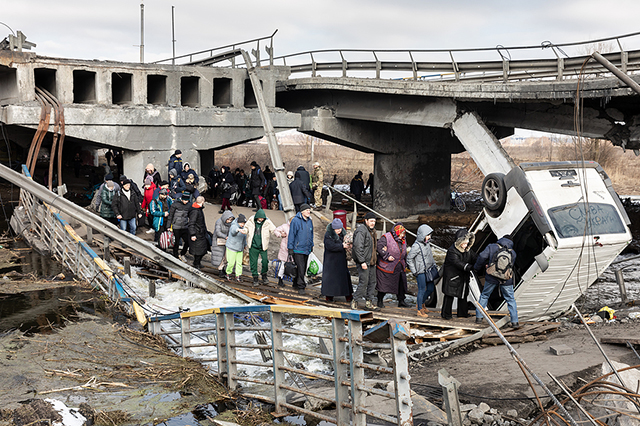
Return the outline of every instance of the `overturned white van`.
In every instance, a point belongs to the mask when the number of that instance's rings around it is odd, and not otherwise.
[[[524,163],[511,169],[507,174],[491,173],[483,180],[482,195],[485,207],[470,229],[476,236],[473,248],[478,253],[504,235],[512,236],[517,257],[514,267],[514,284],[519,316],[522,320],[549,319],[564,313],[597,279],[631,240],[630,221],[606,173],[596,162],[575,162]],[[489,310],[507,311],[506,304],[496,289],[489,302]],[[471,290],[479,298],[479,284],[472,280]]]

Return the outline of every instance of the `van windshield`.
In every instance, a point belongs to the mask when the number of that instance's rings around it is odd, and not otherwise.
[[[622,233],[626,232],[624,225],[614,206],[609,204],[593,203],[588,203],[588,212],[586,208],[587,203],[579,203],[550,208],[548,213],[555,228],[560,238],[568,238],[582,236],[585,232],[585,224],[589,223],[585,234],[592,235]]]

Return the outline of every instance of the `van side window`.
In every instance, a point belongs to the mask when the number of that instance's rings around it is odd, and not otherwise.
[[[588,203],[588,210],[585,203],[577,203],[551,208],[547,211],[557,233],[560,238],[564,238],[579,237],[585,234],[590,235],[624,233],[626,232],[625,227],[617,211],[613,205],[597,203]]]

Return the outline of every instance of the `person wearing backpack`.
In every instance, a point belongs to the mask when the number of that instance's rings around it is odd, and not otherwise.
[[[513,274],[513,266],[517,255],[513,249],[513,241],[509,235],[505,235],[496,242],[487,246],[480,254],[474,266],[475,271],[485,271],[485,281],[483,290],[479,299],[479,304],[486,309],[490,297],[494,290],[499,286],[502,295],[507,303],[511,321],[511,327],[517,328],[519,325],[517,311],[517,307],[514,295]],[[476,309],[476,323],[480,323],[484,320],[480,310]]]

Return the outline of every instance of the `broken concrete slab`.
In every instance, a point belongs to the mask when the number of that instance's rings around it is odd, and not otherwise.
[[[550,351],[554,354],[558,356],[566,355],[570,355],[574,353],[574,349],[569,346],[564,344],[556,344],[549,347]]]

